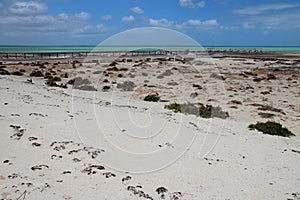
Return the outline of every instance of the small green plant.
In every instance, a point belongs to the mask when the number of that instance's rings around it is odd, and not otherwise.
[[[165,105],[165,109],[168,109],[173,111],[176,113],[180,112],[182,113],[194,115],[199,116],[203,118],[211,118],[215,117],[224,119],[230,116],[229,115],[228,113],[223,111],[221,107],[217,106],[218,107],[214,107],[210,105],[206,105],[206,106],[200,103],[200,104],[185,103],[181,104],[176,103],[172,103],[168,105]]]
[[[264,79],[262,78],[254,78],[253,80],[254,82],[258,82],[258,83],[262,81]]]
[[[275,116],[273,113],[269,113],[259,112],[258,115],[263,118],[271,118]]]
[[[32,71],[30,74],[31,77],[42,77],[45,75],[40,71]]]
[[[181,111],[181,105],[177,103],[172,103],[168,105],[167,106],[166,104],[164,108],[170,110],[171,110],[176,113],[182,112]]]
[[[224,112],[220,106],[214,107],[210,105],[203,106],[205,105],[201,104],[199,109],[199,113],[201,117],[206,118],[210,118],[215,117],[219,118],[224,119],[228,117],[229,117],[229,116],[228,112]]]
[[[277,77],[273,74],[268,74],[267,76],[267,80],[275,80],[276,78]]]
[[[265,134],[281,136],[285,137],[296,136],[291,131],[284,127],[280,124],[276,122],[269,121],[267,122],[258,122],[255,124],[251,124],[247,127],[251,130],[255,130],[255,129],[259,131],[264,133]]]
[[[118,89],[122,89],[124,91],[133,91],[135,87],[135,86],[134,82],[130,81],[126,81],[123,83],[118,83],[117,86]]]
[[[232,100],[228,103],[235,104],[242,105],[242,102],[237,100]]]
[[[3,68],[0,68],[0,75],[11,75],[11,73]]]
[[[24,74],[22,72],[18,71],[15,71],[11,73],[12,75],[19,76],[23,76]]]
[[[147,95],[144,99],[144,101],[155,102],[159,102],[160,101],[160,97],[157,93],[155,94],[151,94]]]

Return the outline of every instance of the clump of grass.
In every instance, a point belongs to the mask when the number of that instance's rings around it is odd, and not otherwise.
[[[23,76],[25,74],[19,71],[15,71],[11,73],[12,75],[19,76]]]
[[[114,61],[110,63],[109,66],[116,66],[118,63],[115,61]]]
[[[242,105],[242,102],[237,100],[232,100],[228,103],[235,104]]]
[[[224,119],[228,117],[229,117],[229,116],[228,112],[223,111],[221,107],[220,106],[214,107],[210,105],[205,105],[207,106],[201,105],[199,111],[201,113],[199,113],[201,117],[206,118],[211,118],[215,117]]]
[[[52,79],[54,77],[50,74],[52,73],[46,72],[44,76],[44,79]]]
[[[55,77],[49,76],[48,79],[45,84],[52,87],[56,87],[67,88],[67,85],[65,84],[61,84],[63,83],[59,84],[55,83],[61,81],[61,78],[59,77]]]
[[[265,111],[269,111],[281,113],[285,115],[285,114],[282,109],[271,107],[273,106],[266,105],[264,105],[259,108],[257,109],[260,110]]]
[[[144,101],[155,102],[159,102],[160,101],[160,97],[158,93],[154,94],[151,94],[147,95],[144,99]]]
[[[73,79],[72,79],[67,82],[67,84],[73,85],[74,90],[75,89],[87,91],[97,91],[97,89],[93,86],[91,85],[91,81],[87,79],[83,79],[82,77],[77,77]]]
[[[291,131],[284,127],[280,124],[276,122],[269,121],[267,122],[258,122],[255,124],[251,124],[247,127],[251,130],[255,130],[255,129],[265,134],[274,135],[285,137],[296,136]]]
[[[3,69],[1,65],[0,71],[0,75],[10,75],[12,74],[8,71],[4,69],[6,67],[4,66],[3,65]]]
[[[267,80],[275,80],[276,78],[277,77],[273,74],[268,74],[267,76]]]
[[[124,91],[133,91],[135,86],[134,82],[130,81],[126,81],[123,83],[119,83],[117,84],[117,88],[122,89]]]
[[[170,110],[171,110],[176,113],[182,112],[181,111],[181,105],[177,103],[172,103],[168,105],[167,106],[166,104],[164,108]]]
[[[173,111],[176,113],[182,113],[194,115],[199,116],[203,118],[211,118],[215,117],[224,119],[228,117],[230,117],[229,116],[228,112],[223,111],[221,107],[217,106],[218,107],[214,107],[210,105],[197,104],[187,103],[180,104],[176,103],[172,103],[170,104],[165,106],[165,109],[168,109]]]
[[[264,79],[262,78],[254,78],[253,81],[258,83],[262,81]]]
[[[45,75],[40,71],[32,71],[30,74],[31,77],[42,77]]]
[[[193,88],[194,87],[200,90],[202,89],[202,86],[201,86],[197,84],[193,84]]]
[[[258,115],[263,118],[271,118],[275,116],[275,114],[271,113],[269,113],[259,112]]]

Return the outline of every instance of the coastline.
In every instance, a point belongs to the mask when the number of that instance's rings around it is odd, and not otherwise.
[[[7,45],[9,46],[0,45],[0,53],[60,53],[83,52],[98,52],[129,51],[144,48],[149,48],[146,46],[90,46],[86,45],[72,46],[74,45],[66,46],[19,46]],[[165,49],[171,51],[182,51],[186,50],[197,51],[210,51],[208,50],[217,51],[235,51],[233,52],[242,51],[249,51],[270,52],[300,52],[300,46],[208,46],[197,46],[154,46],[150,48]]]

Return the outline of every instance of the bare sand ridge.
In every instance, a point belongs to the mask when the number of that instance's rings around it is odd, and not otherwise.
[[[1,199],[178,199],[300,199],[300,158],[299,126],[300,114],[300,61],[298,55],[270,54],[238,54],[221,52],[210,55],[187,53],[186,58],[142,60],[136,57],[129,60],[118,59],[114,62],[84,60],[68,62],[55,60],[35,62],[27,61],[17,62],[2,61],[1,74],[15,74],[0,76],[0,125],[1,129],[0,140],[0,191]],[[207,119],[173,112],[163,107],[172,102],[183,103],[187,102],[209,104],[220,107],[230,115],[227,119]],[[269,120],[279,122],[297,135],[290,138],[266,135],[248,129],[249,124]],[[143,102],[145,95],[158,93],[162,102]],[[72,83],[73,77],[81,77],[78,83]],[[52,77],[61,78],[54,81]]]

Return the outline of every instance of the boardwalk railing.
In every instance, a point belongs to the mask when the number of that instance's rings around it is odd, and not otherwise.
[[[210,48],[206,51],[192,50],[170,51],[161,49],[149,51],[143,51],[139,50],[133,51],[118,51],[84,52],[50,52],[28,53],[0,53],[0,61],[25,61],[48,60],[78,60],[91,59],[95,59],[95,60],[107,57],[138,57],[140,56],[145,57],[150,56],[148,57],[165,56],[175,56],[179,55],[180,56],[185,55],[189,53],[201,54],[214,53],[228,53],[249,54],[253,54],[262,53],[262,50],[253,49],[245,50],[247,49],[240,50],[236,49],[234,50],[228,49],[230,50],[219,50]]]

